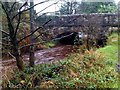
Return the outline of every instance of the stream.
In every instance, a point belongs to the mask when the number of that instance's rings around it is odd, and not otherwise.
[[[57,46],[52,48],[40,50],[35,51],[35,62],[36,66],[38,64],[44,63],[53,62],[64,59],[72,50],[73,49],[71,45],[59,45],[61,46]],[[14,58],[13,59],[1,60],[0,61],[0,65],[1,65],[0,69],[3,69],[8,68],[12,66],[15,67],[16,66],[16,62]],[[30,55],[26,54],[22,56],[24,63],[29,63],[29,56]]]

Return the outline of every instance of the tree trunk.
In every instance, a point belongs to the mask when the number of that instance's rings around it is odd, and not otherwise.
[[[30,67],[34,67],[34,59],[35,61],[34,52],[34,46],[32,46],[34,45],[30,46],[30,50],[29,61],[29,65]],[[30,11],[30,32],[33,32],[34,30],[34,26],[32,22],[34,22],[34,8],[31,8]],[[33,37],[31,35],[30,38],[30,44],[34,43]],[[30,6],[33,6],[34,5],[33,0],[30,2]]]
[[[19,54],[18,56],[15,56],[16,60],[16,63],[19,70],[23,71],[24,69],[24,64],[22,60],[22,58]]]
[[[34,47],[32,46],[30,46],[30,50],[29,61],[29,65],[30,67],[34,67],[34,59],[35,61],[34,52]]]
[[[23,71],[24,69],[24,63],[21,56],[19,52],[18,45],[16,41],[17,41],[16,38],[17,37],[15,37],[12,42],[13,48],[12,46],[13,51],[13,53],[12,51],[14,58],[15,56],[17,66],[19,70]]]

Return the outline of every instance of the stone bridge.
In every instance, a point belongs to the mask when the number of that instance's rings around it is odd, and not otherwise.
[[[118,27],[118,14],[116,13],[94,13],[90,14],[83,14],[67,15],[59,15],[51,16],[47,16],[45,17],[50,17],[50,18],[46,18],[43,20],[41,21],[45,21],[43,23],[47,21],[51,18],[52,19],[52,20],[45,25],[46,32],[50,32],[52,36],[53,37],[66,31],[71,31],[80,32],[89,33],[93,32],[91,33],[97,32],[95,33],[102,32],[107,32],[109,31],[111,27]],[[39,22],[39,24],[43,24],[41,23]]]
[[[94,23],[92,22],[96,23],[101,26],[104,27],[110,26],[111,27],[117,27],[118,25],[118,18],[117,13],[93,13],[91,14],[82,14],[68,15],[59,15],[53,16],[52,20],[48,23],[47,22],[46,27],[79,27],[83,26],[88,23],[88,24],[90,23]]]

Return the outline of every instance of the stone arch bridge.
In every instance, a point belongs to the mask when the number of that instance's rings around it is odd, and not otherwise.
[[[94,32],[108,32],[110,29],[110,27],[114,27],[115,28],[119,26],[120,24],[119,22],[118,24],[118,14],[116,13],[94,13],[90,14],[83,14],[67,15],[61,15],[49,16],[45,16],[50,18],[45,18],[43,23],[47,21],[51,18],[51,22],[50,20],[45,26],[46,30],[45,28],[46,31],[51,33],[53,37],[57,35],[66,31],[70,31],[83,32],[87,33]],[[39,24],[43,24],[41,23],[39,22]]]
[[[90,14],[82,14],[68,15],[59,15],[53,16],[52,20],[44,26],[49,27],[80,27],[84,25],[86,23],[90,21],[90,23],[94,21],[95,22],[102,26],[102,27],[106,27],[108,26],[113,27],[117,27],[118,25],[118,14],[116,13],[94,13]]]

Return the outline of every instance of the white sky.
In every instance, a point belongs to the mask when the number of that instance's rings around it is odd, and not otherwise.
[[[53,3],[57,2],[58,1],[59,1],[59,3],[55,5],[53,5],[41,12],[42,13],[49,12],[53,12],[59,10],[60,5],[61,5],[63,0],[50,0],[52,1],[49,1],[43,4],[41,4],[35,7],[36,12],[38,12],[45,8],[46,7],[52,4]],[[38,3],[42,1],[46,1],[44,0],[33,0],[35,5],[37,3]],[[120,1],[120,0],[114,0],[116,4]],[[80,2],[82,1],[80,0],[75,0]],[[68,0],[68,1],[69,1],[70,0]],[[100,0],[100,1],[101,1],[102,0]],[[108,1],[109,1],[110,0],[108,0]]]

